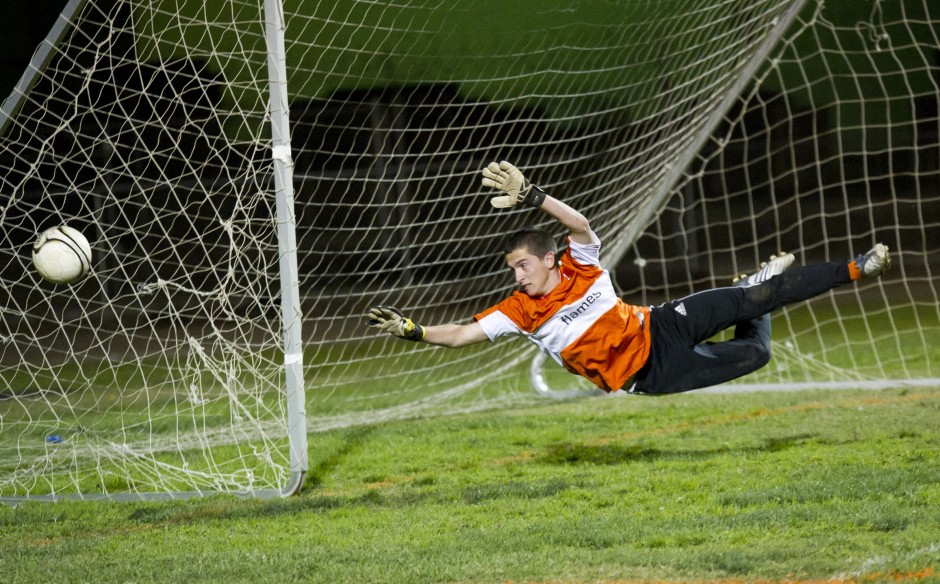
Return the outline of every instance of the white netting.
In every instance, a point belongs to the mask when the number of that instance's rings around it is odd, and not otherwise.
[[[289,466],[284,412],[277,246],[271,178],[271,131],[267,123],[267,77],[264,21],[257,3],[230,4],[207,25],[205,15],[188,17],[169,3],[85,2],[6,128],[0,148],[2,174],[2,325],[0,343],[0,494],[240,491],[282,486]],[[94,265],[91,277],[77,284],[57,287],[41,281],[30,264],[30,246],[37,232],[62,222],[81,230],[93,244]],[[179,60],[161,58],[167,45],[185,53]],[[243,78],[228,84],[225,70],[235,67]]]
[[[308,428],[312,431],[407,417],[471,411],[532,401],[526,368],[533,349],[520,341],[451,351],[379,337],[363,325],[372,304],[394,304],[422,323],[461,322],[507,295],[514,285],[499,257],[500,236],[530,223],[559,230],[537,211],[493,211],[479,182],[479,170],[490,160],[511,159],[538,184],[585,213],[605,243],[604,257],[633,303],[650,303],[720,283],[781,247],[800,251],[804,259],[838,259],[883,239],[896,250],[899,267],[884,282],[838,293],[776,319],[781,372],[772,364],[761,379],[916,378],[936,376],[937,296],[929,260],[937,250],[936,18],[928,4],[880,2],[872,14],[838,14],[811,1],[753,84],[750,66],[781,34],[794,2],[501,2],[401,3],[365,1],[296,2],[285,5]],[[2,134],[0,278],[9,295],[0,306],[0,495],[56,492],[238,490],[281,485],[288,467],[278,265],[263,20],[260,2],[136,1],[85,4]],[[92,242],[96,259],[93,277],[78,286],[55,288],[41,282],[29,266],[29,245],[38,230],[60,222],[81,228]],[[722,124],[715,125],[743,79],[745,92]]]
[[[940,377],[937,347],[940,340],[940,305],[938,301],[940,244],[940,48],[936,42],[940,9],[935,3],[880,1],[864,6],[810,2],[771,59],[764,63],[752,86],[740,98],[677,185],[665,211],[633,250],[648,261],[642,272],[630,265],[623,271],[644,284],[627,293],[675,298],[695,290],[728,283],[730,274],[746,272],[778,250],[795,252],[799,262],[841,261],[868,251],[878,241],[891,247],[895,268],[880,279],[841,288],[818,300],[788,309],[774,320],[775,357],[770,366],[740,382],[759,385],[862,386],[937,384]]]
[[[512,7],[492,2],[470,2],[433,9],[391,4],[341,3],[291,15],[290,30],[314,31],[312,44],[291,50],[293,89],[310,97],[292,101],[300,238],[307,251],[301,263],[302,285],[322,322],[306,327],[317,358],[307,370],[312,412],[354,409],[347,417],[360,422],[398,410],[383,408],[392,403],[441,396],[447,388],[461,388],[433,405],[439,411],[486,404],[490,394],[501,400],[531,396],[523,367],[506,377],[503,365],[531,358],[533,349],[524,343],[477,347],[455,352],[378,337],[362,325],[371,304],[394,304],[422,323],[462,322],[506,296],[514,287],[500,256],[502,235],[533,223],[562,234],[558,227],[537,211],[494,212],[480,184],[480,170],[491,160],[511,160],[543,187],[584,212],[605,242],[609,261],[628,244],[626,231],[667,185],[673,165],[683,156],[757,51],[771,40],[790,2],[693,6],[683,2],[629,3],[553,3]]]

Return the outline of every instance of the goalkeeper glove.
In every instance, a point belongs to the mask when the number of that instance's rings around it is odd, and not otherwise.
[[[404,317],[403,313],[394,307],[384,306],[377,306],[370,309],[369,314],[368,326],[379,329],[395,336],[412,341],[422,341],[425,336],[425,331],[423,327],[414,323],[411,319]]]
[[[505,192],[506,194],[495,197],[490,200],[493,207],[500,208],[509,208],[521,204],[537,208],[541,206],[544,201],[546,194],[544,190],[526,180],[522,172],[507,161],[503,161],[499,163],[492,162],[482,171],[483,177],[482,182],[483,186],[494,188]]]

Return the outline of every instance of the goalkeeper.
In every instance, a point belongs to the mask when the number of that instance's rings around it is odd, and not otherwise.
[[[758,272],[737,281],[736,285],[704,291],[654,307],[632,306],[622,301],[615,292],[609,273],[599,265],[600,241],[591,229],[588,220],[579,212],[527,181],[519,170],[507,162],[490,163],[483,171],[483,185],[501,191],[491,202],[495,208],[509,208],[521,205],[540,209],[568,228],[567,248],[557,256],[553,238],[543,231],[526,229],[508,236],[502,253],[519,287],[511,296],[474,316],[469,324],[418,325],[393,307],[379,306],[370,309],[368,325],[404,339],[448,347],[459,347],[507,336],[524,336],[571,372],[583,376],[607,392],[621,390],[639,394],[670,394],[716,385],[753,372],[770,360],[770,311],[814,296],[864,277],[878,276],[891,266],[887,247],[881,244],[853,260],[791,268],[795,258],[791,253],[772,257]],[[722,342],[707,342],[710,338],[733,325],[735,338]]]

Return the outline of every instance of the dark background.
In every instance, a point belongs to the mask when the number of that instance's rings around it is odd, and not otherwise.
[[[3,14],[0,18],[0,100],[6,99],[20,77],[39,43],[44,39],[58,16],[67,3],[67,0],[3,0]]]

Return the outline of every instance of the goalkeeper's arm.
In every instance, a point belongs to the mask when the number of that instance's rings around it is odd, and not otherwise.
[[[409,318],[405,317],[401,311],[393,307],[385,306],[377,306],[370,310],[367,325],[376,328],[400,338],[412,341],[421,342],[447,347],[461,347],[488,340],[481,326],[475,322],[466,325],[450,324],[430,326],[423,326],[415,323]]]
[[[499,163],[492,162],[483,171],[482,185],[504,193],[491,199],[491,204],[497,208],[510,208],[519,205],[540,208],[568,228],[572,241],[584,244],[594,243],[595,238],[588,221],[581,213],[564,203],[547,194],[544,190],[528,181],[520,170],[510,163],[503,161]]]
[[[461,347],[489,340],[481,327],[476,321],[468,324],[449,324],[429,326],[425,327],[426,334],[424,341],[430,344],[446,347],[455,348]]]
[[[556,219],[568,229],[571,240],[577,243],[589,245],[595,242],[595,237],[590,227],[588,220],[579,212],[563,202],[547,194],[541,208],[543,211]]]

